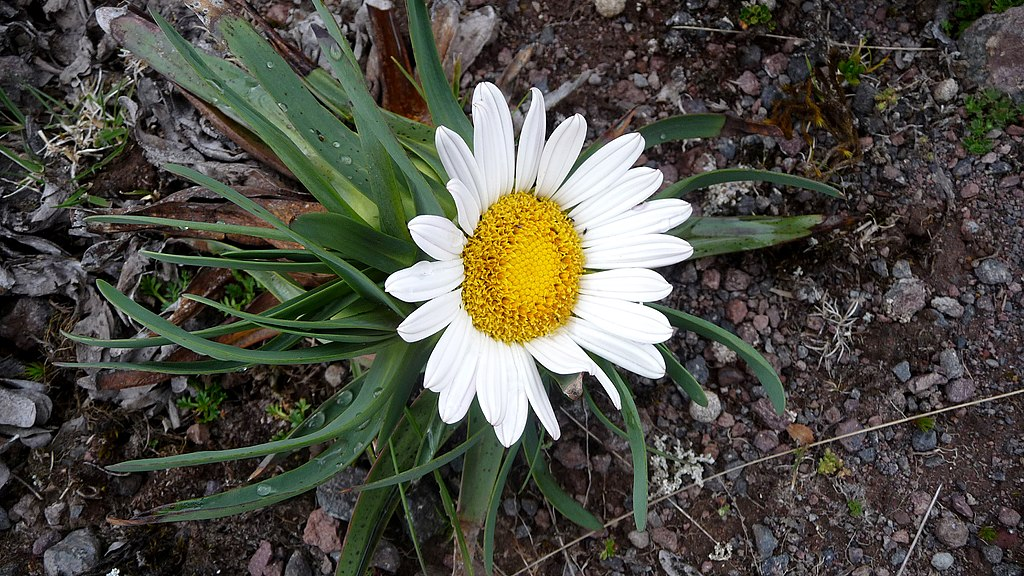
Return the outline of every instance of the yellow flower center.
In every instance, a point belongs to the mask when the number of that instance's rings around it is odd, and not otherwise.
[[[540,198],[529,192],[514,192],[501,198],[483,214],[472,236],[468,239],[461,256],[465,272],[462,293],[463,304],[476,329],[502,342],[520,343],[546,335],[567,322],[576,303],[584,261],[581,240],[571,221],[554,201]]]

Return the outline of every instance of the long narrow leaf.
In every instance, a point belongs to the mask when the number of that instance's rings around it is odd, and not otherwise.
[[[693,376],[678,360],[675,354],[663,344],[658,344],[657,347],[666,363],[667,373],[676,385],[692,400],[701,406],[707,406],[708,400],[705,393],[699,383]]]
[[[611,364],[602,358],[594,357],[599,366],[613,382],[622,400],[622,414],[625,421],[633,466],[633,510],[635,526],[638,531],[645,531],[647,516],[649,495],[647,451],[641,420],[631,391]]]
[[[691,331],[705,338],[722,343],[734,352],[750,365],[770,399],[776,411],[780,414],[784,413],[786,403],[785,390],[779,377],[770,363],[750,345],[737,336],[708,321],[674,309],[666,306],[655,304],[648,305],[664,313],[672,325],[682,329]]]
[[[823,220],[821,215],[806,215],[786,217],[763,216],[719,217],[692,217],[683,224],[667,233],[687,240],[694,248],[693,259],[722,254],[765,248],[796,240],[810,235]]]
[[[472,142],[473,131],[472,126],[452,92],[444,74],[433,35],[425,2],[421,0],[409,0],[406,5],[413,52],[417,67],[417,71],[423,84],[424,96],[435,124],[445,126],[459,134],[468,143]]]
[[[680,198],[692,191],[717,184],[748,181],[763,182],[768,182],[781,185],[807,189],[821,193],[834,198],[846,198],[842,192],[828,184],[802,177],[773,171],[740,168],[715,170],[694,175],[677,182],[658,193],[655,198]]]
[[[588,530],[595,531],[603,529],[603,523],[595,516],[584,508],[577,500],[566,493],[558,484],[552,475],[544,458],[539,453],[539,442],[535,426],[527,426],[523,436],[523,448],[529,462],[532,478],[548,502],[565,517],[576,524]]]

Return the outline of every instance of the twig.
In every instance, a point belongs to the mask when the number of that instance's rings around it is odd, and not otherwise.
[[[927,417],[984,403],[992,402],[1024,394],[1024,387],[1017,390],[975,400],[882,424],[816,442],[741,464],[703,479],[704,483],[750,466],[777,459],[794,453],[799,450],[812,448],[833,443],[842,439],[872,432],[912,421],[918,418]],[[561,553],[565,549],[573,546],[597,534],[600,531],[590,531],[557,549],[548,553],[516,572],[512,576],[526,573],[551,558]],[[652,507],[657,504],[697,485],[695,482],[672,493],[651,499],[649,503]],[[633,516],[634,512],[630,511],[606,522],[601,530],[609,528]]]
[[[913,540],[910,545],[909,549],[901,564],[896,576],[902,576],[906,566],[909,561],[917,543],[921,535],[932,510],[936,503],[943,485],[940,483],[923,517]]]
[[[936,48],[928,47],[913,47],[885,46],[854,44],[829,40],[825,40],[831,45],[839,46],[849,48],[865,48],[877,50],[925,52],[938,50]],[[671,28],[717,33],[731,34],[735,35],[748,33],[746,31],[719,29],[699,26],[683,25],[676,25]],[[789,40],[799,42],[809,42],[809,39],[800,37],[764,33],[755,35],[762,37],[783,40]]]

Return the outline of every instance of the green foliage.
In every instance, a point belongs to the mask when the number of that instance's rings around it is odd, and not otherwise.
[[[892,87],[887,87],[875,95],[875,107],[880,113],[895,105],[898,101],[898,95],[896,89]]]
[[[742,28],[758,26],[763,26],[770,31],[775,30],[776,25],[770,8],[762,4],[754,4],[744,5],[740,11],[739,17]]]
[[[819,460],[817,466],[817,473],[826,476],[831,476],[836,475],[843,471],[845,467],[844,462],[832,451],[830,447],[826,447],[824,454]]]
[[[847,506],[850,517],[859,518],[863,517],[865,510],[865,503],[859,500],[855,499],[851,499],[847,501]]]
[[[196,389],[194,397],[180,397],[176,403],[179,409],[193,411],[197,423],[204,424],[215,421],[221,414],[221,404],[228,397],[219,383],[215,382]]]
[[[975,20],[988,13],[1001,13],[1013,7],[1024,5],[1024,0],[956,0],[950,20],[943,21],[941,25],[944,32],[954,38],[958,38]]]
[[[934,429],[936,424],[936,421],[934,417],[920,417],[913,420],[914,425],[919,431],[924,432],[928,432]]]
[[[280,431],[273,436],[272,440],[280,440],[285,438],[294,430],[306,419],[309,412],[312,407],[304,398],[300,398],[293,407],[288,407],[281,403],[274,403],[267,406],[266,411],[269,415],[278,420],[286,422],[290,425],[288,429]]]
[[[616,556],[618,548],[614,538],[609,537],[603,541],[603,548],[599,555],[599,560],[604,561],[610,559]]]
[[[143,295],[153,298],[158,304],[161,312],[165,311],[177,301],[192,279],[192,273],[185,269],[180,269],[176,279],[164,281],[152,273],[144,275],[140,278],[138,290]]]
[[[49,375],[49,364],[45,361],[34,361],[25,365],[22,374],[24,378],[41,383],[46,381]]]
[[[232,270],[231,272],[235,282],[227,284],[224,289],[225,293],[221,301],[226,306],[235,310],[244,310],[257,296],[256,292],[257,284],[256,279],[251,275]]]
[[[1024,114],[1024,106],[1016,106],[1008,96],[994,89],[987,89],[977,94],[969,95],[965,98],[964,106],[966,113],[966,129],[963,143],[968,152],[978,155],[984,154],[990,151],[993,145],[987,136],[992,130],[1001,130]]]
[[[860,84],[862,75],[874,72],[888,60],[888,55],[877,62],[873,62],[870,50],[865,50],[865,43],[862,39],[858,45],[849,56],[839,59],[836,65],[837,70],[847,84],[855,87]]]
[[[978,532],[978,538],[983,541],[987,544],[994,542],[998,534],[997,529],[993,526],[987,525],[979,527]]]

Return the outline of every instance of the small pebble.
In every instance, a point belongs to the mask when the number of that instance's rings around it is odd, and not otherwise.
[[[594,4],[597,11],[600,15],[606,18],[613,18],[622,13],[625,9],[626,0],[595,0]]]
[[[931,565],[937,570],[944,571],[952,567],[954,560],[953,555],[948,552],[938,552],[931,557]]]
[[[707,400],[708,400],[707,406],[701,406],[695,402],[691,402],[689,410],[691,416],[699,422],[706,423],[714,422],[722,412],[722,406],[719,398],[713,391],[706,391]]]
[[[892,371],[895,376],[903,383],[907,382],[911,377],[911,373],[910,366],[908,361],[903,361],[893,366]]]
[[[985,284],[992,285],[996,285],[1007,284],[1012,281],[1012,276],[1006,264],[997,258],[989,258],[984,260],[975,268],[974,272],[978,279]]]
[[[642,531],[631,530],[628,535],[628,539],[633,546],[638,549],[644,549],[648,547],[650,543],[650,537],[647,531]]]
[[[946,103],[952,101],[957,95],[959,90],[959,86],[956,80],[952,78],[948,78],[937,83],[932,92],[933,96],[938,103]]]
[[[964,523],[956,517],[951,516],[947,516],[938,520],[935,526],[934,531],[935,537],[944,544],[952,548],[960,548],[967,544],[969,533],[968,529]]]
[[[1014,528],[1021,522],[1021,514],[1014,509],[1004,506],[1000,506],[998,513],[998,519],[1000,523],[1009,528]]]

